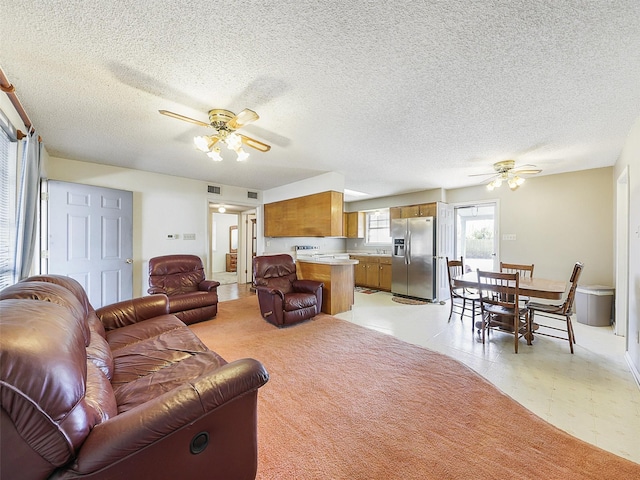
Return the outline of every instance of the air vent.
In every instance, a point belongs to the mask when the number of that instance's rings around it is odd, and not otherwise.
[[[221,188],[222,187],[209,185],[208,188],[208,193],[219,194],[221,194]]]
[[[258,199],[258,192],[254,192],[248,191],[247,194],[248,198],[254,199]]]

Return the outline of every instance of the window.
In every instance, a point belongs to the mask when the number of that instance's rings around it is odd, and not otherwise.
[[[390,213],[389,209],[382,209],[366,213],[366,234],[365,242],[368,244],[378,244],[389,245],[391,244],[390,223]]]
[[[10,131],[2,118],[0,133],[0,290],[14,283],[13,262],[15,223],[16,173],[16,145],[4,128]]]

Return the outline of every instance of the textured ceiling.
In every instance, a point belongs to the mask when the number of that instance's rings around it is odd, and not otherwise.
[[[344,174],[346,187],[375,197],[440,187],[449,188],[478,184],[483,178],[468,176],[491,171],[493,162],[514,158],[518,165],[534,164],[543,170],[542,175],[614,165],[633,122],[640,113],[640,2],[636,0],[572,0],[364,1],[163,1],[0,1],[0,64],[52,156],[108,164],[263,190],[332,171]],[[157,114],[162,108],[205,121],[210,108],[254,109],[261,118],[241,131],[273,146],[267,154],[250,149],[250,160],[240,164],[230,155],[218,164],[193,148],[192,137],[210,130]]]

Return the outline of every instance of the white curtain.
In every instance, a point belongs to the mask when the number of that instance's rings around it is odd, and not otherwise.
[[[32,131],[23,140],[22,156],[19,168],[19,188],[17,202],[16,234],[14,272],[16,282],[30,276],[34,255],[37,231],[39,196],[39,189],[41,170],[41,145],[36,132]]]

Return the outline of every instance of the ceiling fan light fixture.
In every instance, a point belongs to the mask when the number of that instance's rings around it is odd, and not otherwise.
[[[494,175],[494,179],[487,184],[487,189],[490,191],[500,187],[505,181],[512,191],[517,190],[525,181],[525,179],[519,175],[534,175],[542,172],[533,165],[527,165],[524,167],[535,167],[526,169],[521,168],[515,169],[515,160],[505,160],[494,164],[494,169],[497,173]]]
[[[236,152],[238,161],[245,161],[250,155],[241,148],[243,144],[263,152],[269,151],[271,147],[264,143],[234,131],[259,119],[258,113],[246,108],[237,115],[226,109],[213,109],[208,112],[210,124],[166,110],[159,110],[159,113],[173,118],[213,129],[215,133],[209,136],[194,136],[194,143],[197,149],[205,153],[215,161],[222,161],[223,159],[220,153],[220,143],[224,143],[227,148]]]
[[[214,161],[218,162],[223,160],[222,156],[221,156],[219,147],[216,146],[206,154]]]
[[[237,161],[239,162],[244,161],[249,157],[249,153],[245,152],[241,147],[236,150],[237,156]]]
[[[204,136],[196,136],[193,141],[197,149],[201,151],[206,153],[210,151],[211,149],[212,143],[210,139],[210,137]]]

